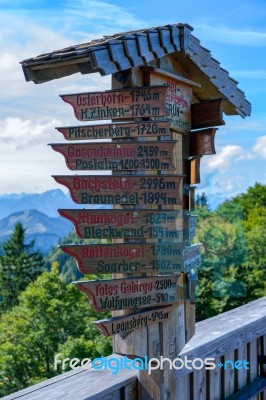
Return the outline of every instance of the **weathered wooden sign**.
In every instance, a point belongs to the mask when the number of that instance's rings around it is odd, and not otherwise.
[[[204,129],[196,131],[191,133],[190,138],[190,156],[199,156],[210,155],[215,154],[214,140],[217,129],[213,128],[214,129]]]
[[[194,82],[180,78],[179,78],[173,74],[167,74],[163,71],[155,68],[151,73],[150,77],[151,81],[151,84],[156,84],[163,83],[169,86],[166,98],[166,102],[167,108],[169,112],[169,119],[170,127],[175,130],[181,133],[186,134],[190,133],[191,129],[191,115],[190,108],[191,110],[192,90],[192,86],[201,86]]]
[[[191,241],[195,235],[196,233],[196,225],[197,215],[193,215],[189,214],[184,220],[185,223],[184,236],[185,239]]]
[[[163,322],[170,319],[172,309],[172,305],[167,305],[169,306],[153,307],[146,310],[138,311],[137,313],[133,313],[120,317],[115,317],[107,319],[95,321],[94,323],[100,331],[104,336],[109,336],[117,334],[124,334],[127,332],[134,331],[143,327],[154,324],[154,323]]]
[[[141,278],[128,278],[107,280],[83,281],[74,282],[80,290],[86,293],[90,300],[93,309],[104,312],[114,310],[119,310],[131,308],[138,308],[162,305],[169,303],[179,302],[184,299],[181,290],[183,287],[183,279],[181,274],[163,276],[165,275]]]
[[[152,141],[150,142],[124,142],[92,143],[64,144],[66,143],[56,144],[51,144],[51,147],[63,155],[67,165],[70,170],[157,170],[174,170],[175,166],[173,162],[173,151],[176,141],[168,141],[158,142]]]
[[[57,182],[66,186],[69,190],[73,201],[79,204],[101,204],[146,205],[181,205],[182,201],[181,197],[182,181],[183,175],[177,175],[147,176],[138,176],[134,175],[128,176],[115,176],[83,175],[61,176],[53,176]]]
[[[166,243],[123,243],[92,245],[60,245],[60,248],[66,253],[74,257],[77,262],[79,270],[84,274],[92,274],[143,273],[152,272],[167,273],[185,271],[189,271],[192,267],[198,266],[200,259],[199,245],[188,246],[184,247],[182,243],[168,242]]]
[[[150,137],[155,137],[170,136],[171,132],[168,120],[164,119],[164,120],[136,121],[121,123],[104,124],[94,125],[75,126],[67,127],[57,127],[56,129],[64,135],[65,139],[70,141],[74,140],[119,139],[129,138]]]
[[[196,216],[189,216],[184,210],[165,210],[161,211],[151,210],[101,210],[59,209],[58,211],[61,216],[67,218],[74,224],[77,235],[82,238],[93,239],[117,239],[121,238],[134,239],[171,239],[178,241],[183,241],[183,232],[186,231],[185,236],[191,239],[194,234],[192,222]]]
[[[136,87],[125,89],[110,90],[102,92],[97,92],[62,95],[60,96],[63,100],[68,103],[73,107],[76,118],[82,121],[90,121],[97,120],[134,118],[155,117],[168,115],[168,109],[166,105],[165,99],[168,87],[164,85],[158,85],[160,86],[142,87]]]

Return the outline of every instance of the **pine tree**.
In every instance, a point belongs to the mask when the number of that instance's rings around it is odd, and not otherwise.
[[[34,241],[32,241],[28,244],[25,243],[25,230],[22,225],[18,222],[15,226],[11,236],[2,247],[4,253],[0,258],[0,311],[4,311],[14,306],[18,302],[17,298],[20,292],[24,290],[30,282],[34,281],[40,273],[44,271],[44,263],[42,255],[38,251],[34,251]]]

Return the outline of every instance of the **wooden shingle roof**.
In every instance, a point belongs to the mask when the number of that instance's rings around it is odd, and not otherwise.
[[[166,56],[175,53],[179,62],[192,80],[201,83],[201,88],[195,88],[194,93],[199,101],[220,98],[226,99],[224,112],[229,115],[239,114],[243,117],[250,115],[251,111],[251,105],[246,99],[243,91],[238,88],[238,82],[229,76],[228,72],[220,66],[219,62],[212,57],[210,51],[200,45],[200,41],[191,34],[193,28],[187,24],[174,24],[169,25],[121,33],[110,36],[105,36],[101,39],[91,41],[91,42],[73,46],[34,57],[21,62],[26,81],[32,81],[36,83],[41,83],[73,74],[79,72],[83,74],[98,72],[102,75],[107,75],[132,68],[147,65],[155,60]]]

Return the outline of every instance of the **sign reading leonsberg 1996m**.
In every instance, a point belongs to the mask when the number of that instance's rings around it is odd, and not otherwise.
[[[186,271],[196,267],[200,260],[200,254],[199,250],[200,246],[194,245],[184,247],[182,243],[168,242],[166,243],[122,243],[94,245],[61,245],[60,248],[66,253],[72,256],[76,259],[80,271],[84,274],[97,274],[138,273],[155,272],[164,273]]]
[[[53,176],[57,182],[66,186],[70,191],[73,201],[79,204],[95,204],[152,205],[182,205],[182,200],[180,194],[183,175],[163,175],[159,177],[151,176],[139,176],[135,175],[122,177],[122,176],[76,175],[68,176]]]
[[[51,144],[51,147],[56,151],[60,152],[65,158],[68,168],[72,170],[160,170],[174,170],[173,157],[173,149],[176,142],[174,141],[155,142],[129,142],[107,143],[93,143],[63,144]]]
[[[167,116],[169,112],[166,106],[165,100],[168,88],[169,86],[161,85],[158,86],[124,89],[111,90],[103,92],[85,93],[64,95],[60,95],[62,99],[73,107],[75,115],[78,120],[85,121],[113,119],[138,118],[150,117]]]
[[[98,311],[106,311],[128,309],[128,308],[145,307],[177,302],[183,300],[181,293],[182,284],[183,282],[181,273],[176,275],[162,275],[153,277],[137,278],[128,278],[107,280],[83,281],[74,282],[80,290],[86,293],[91,301],[92,308]]]
[[[187,229],[186,235],[190,240],[188,223],[183,222],[189,218],[189,214],[182,210],[164,210],[160,211],[152,210],[116,210],[64,209],[57,210],[61,216],[66,218],[73,222],[77,235],[82,238],[95,239],[112,239],[125,238],[129,239],[158,238],[179,241],[183,241],[183,230]]]

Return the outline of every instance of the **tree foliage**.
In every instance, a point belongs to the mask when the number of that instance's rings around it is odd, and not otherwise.
[[[33,251],[34,244],[34,240],[27,244],[25,242],[25,230],[19,222],[15,226],[11,236],[3,246],[3,250],[4,254],[0,257],[0,311],[4,311],[9,309],[17,303],[17,298],[20,292],[24,290],[30,282],[34,281],[37,277],[44,269],[44,263],[42,255],[37,251]]]
[[[55,372],[54,365],[54,356],[58,353],[68,356],[93,358],[112,353],[112,349],[110,340],[100,336],[92,321],[102,318],[107,315],[97,313],[91,309],[85,295],[76,289],[75,285],[68,284],[60,278],[56,266],[49,272],[45,272],[38,277],[36,281],[29,284],[25,291],[20,294],[18,305],[8,312],[3,314],[0,323],[0,396],[16,391],[62,372],[61,366]]]

